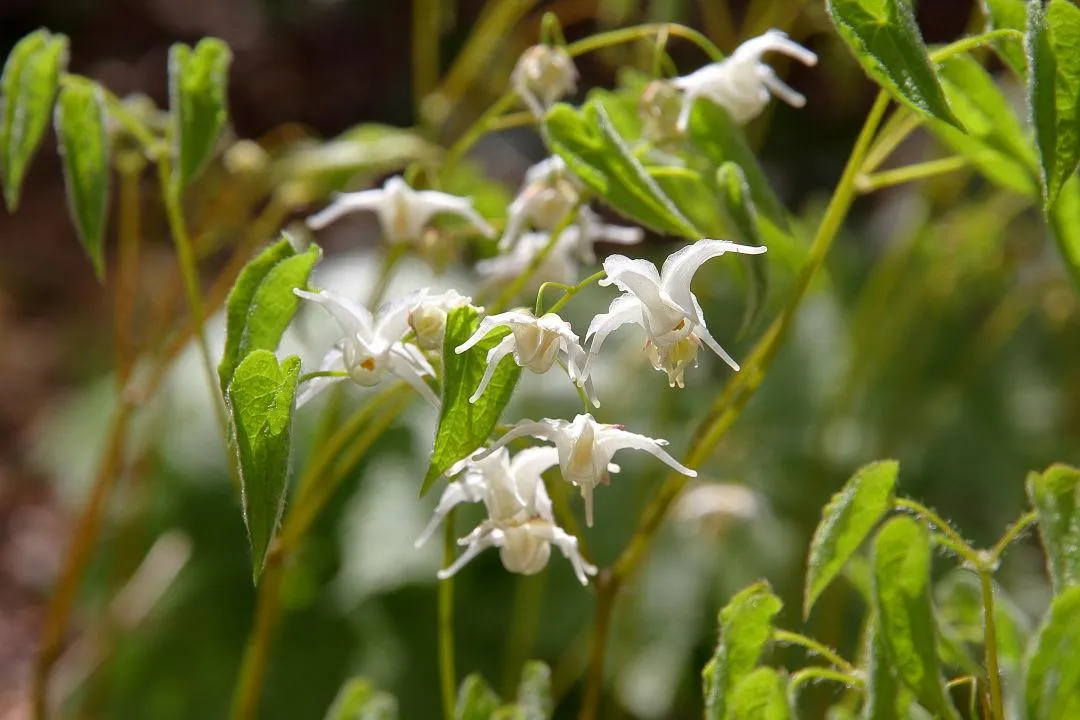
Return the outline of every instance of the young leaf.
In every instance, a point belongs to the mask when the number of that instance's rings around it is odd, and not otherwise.
[[[929,127],[945,144],[967,159],[987,178],[1003,187],[1025,195],[1034,196],[1038,193],[1038,163],[1035,150],[1024,129],[989,73],[970,56],[960,55],[948,59],[937,65],[941,80],[954,112],[967,129],[965,134],[951,125],[931,120]]]
[[[1022,34],[1025,28],[1028,0],[983,0],[983,9],[986,16],[986,31],[1012,29]],[[994,48],[1002,58],[1016,73],[1021,78],[1025,78],[1027,62],[1022,40],[1008,38],[995,41]]]
[[[1075,285],[1080,289],[1080,175],[1074,173],[1064,184],[1056,202],[1047,214],[1047,220],[1067,269]]]
[[[897,461],[888,460],[870,464],[860,468],[823,509],[822,518],[811,540],[804,594],[804,617],[808,616],[814,603],[893,505],[899,468]]]
[[[444,472],[476,450],[489,438],[510,398],[522,370],[509,355],[502,359],[484,393],[472,404],[469,399],[478,386],[485,372],[487,354],[510,330],[503,328],[494,330],[483,340],[462,354],[457,354],[454,349],[464,343],[476,330],[480,322],[480,315],[476,307],[467,306],[451,310],[447,317],[443,351],[442,402],[431,461],[421,489],[421,495],[425,494]]]
[[[781,673],[770,667],[759,667],[741,679],[734,689],[729,706],[729,717],[733,720],[787,720],[791,717],[786,694],[786,679]]]
[[[936,119],[963,129],[951,110],[929,59],[927,51],[915,22],[912,5],[908,0],[828,0],[828,10],[840,34],[868,75],[897,99],[925,117]]]
[[[396,699],[387,693],[377,690],[371,682],[363,678],[354,678],[347,681],[342,687],[325,716],[325,720],[398,720],[398,707]]]
[[[193,49],[181,43],[173,44],[169,54],[169,78],[170,108],[172,119],[172,150],[174,190],[178,191],[194,180],[211,156],[227,117],[227,85],[231,51],[223,41],[215,38],[204,38]]]
[[[1054,592],[1060,594],[1065,588],[1080,584],[1080,470],[1056,463],[1043,473],[1029,473],[1026,484],[1027,494],[1036,511],[1038,532],[1046,553],[1048,569]]]
[[[48,123],[59,83],[59,79],[67,64],[68,40],[64,35],[53,35],[44,30],[38,30],[18,42],[7,59],[0,82],[0,87],[3,109],[3,120],[0,126],[0,175],[3,179],[5,204],[11,213],[18,208],[22,183],[30,163],[39,146]]]
[[[642,165],[630,152],[625,142],[616,132],[603,105],[594,100],[587,102],[581,112],[563,103],[555,104],[548,113],[545,123],[547,142],[552,152],[561,156],[568,166],[587,186],[616,211],[632,220],[660,232],[680,235],[699,240],[703,235],[676,207]]]
[[[551,693],[551,670],[545,662],[533,660],[526,663],[523,668],[521,680],[518,687],[517,701],[520,720],[550,720],[554,710],[554,703]]]
[[[458,699],[454,714],[455,720],[489,720],[499,707],[500,701],[498,697],[483,678],[478,674],[471,674],[464,679],[458,693]]]
[[[292,291],[296,288],[305,288],[312,269],[321,256],[321,251],[315,244],[302,253],[296,253],[289,239],[285,237],[264,250],[247,264],[238,277],[227,299],[225,348],[218,369],[219,379],[222,391],[226,390],[237,366],[247,354],[255,350],[276,350],[281,337],[295,313],[300,300]]]
[[[876,615],[869,620],[867,638],[867,697],[863,707],[861,717],[865,720],[908,720],[911,700],[909,691],[901,685],[890,662],[881,632],[879,620]]]
[[[1073,586],[1059,593],[1054,599],[1028,655],[1026,693],[1027,716],[1033,720],[1044,718],[1062,719],[1080,717],[1080,630],[1080,586]]]
[[[110,164],[109,138],[106,126],[106,111],[103,91],[99,86],[89,83],[68,85],[61,91],[56,105],[54,121],[63,166],[66,191],[70,211],[81,241],[99,279],[104,279],[103,239],[109,198]]]
[[[929,533],[923,525],[908,517],[895,517],[886,523],[877,534],[874,543],[874,590],[881,631],[888,656],[900,679],[912,690],[919,702],[938,717],[950,720],[959,720],[959,716],[949,700],[944,687],[938,661],[936,628],[930,596],[930,577],[931,553]]]
[[[719,720],[729,716],[731,694],[742,679],[749,675],[756,666],[769,643],[773,632],[773,620],[783,606],[766,581],[760,581],[737,593],[719,613],[720,637],[714,655],[703,670],[703,688],[706,706],[705,716],[709,720]]]
[[[244,516],[252,552],[254,581],[258,581],[265,563],[267,553],[283,512],[291,452],[291,431],[300,361],[295,355],[280,363],[270,350],[256,350],[245,357],[236,369],[227,393],[228,405],[231,417],[233,451],[237,454]]]
[[[721,202],[730,225],[735,228],[739,241],[744,244],[759,246],[766,244],[759,230],[758,215],[746,177],[741,167],[733,162],[726,162],[717,170],[716,179],[719,186]],[[742,324],[744,330],[755,323],[764,309],[768,286],[766,269],[768,264],[761,262],[753,262],[753,257],[741,256],[743,267],[749,279],[750,295]]]
[[[1048,209],[1053,206],[1064,183],[1075,172],[1080,161],[1080,50],[1080,9],[1068,0],[1051,0],[1047,5],[1035,0],[1029,3],[1026,45],[1030,66],[1028,81],[1028,102],[1041,164],[1044,207]]]
[[[980,647],[984,641],[983,609],[980,584],[977,576],[967,570],[958,569],[953,571],[938,583],[934,591],[938,618],[944,635],[948,627],[957,639]],[[1030,632],[1024,613],[1009,597],[1001,587],[994,586],[994,611],[997,653],[1000,663],[1018,667],[1023,655],[1024,645]]]

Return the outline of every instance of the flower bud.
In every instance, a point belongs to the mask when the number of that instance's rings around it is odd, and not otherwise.
[[[417,343],[422,349],[431,351],[441,349],[444,337],[447,314],[445,308],[432,304],[422,304],[410,314],[409,323],[416,335]]]
[[[519,93],[534,115],[541,117],[551,105],[566,95],[575,92],[578,73],[571,57],[564,48],[545,45],[536,45],[529,48],[521,55],[511,75],[511,83],[514,90]]]
[[[515,342],[515,349],[520,365],[538,374],[546,373],[553,365],[560,347],[560,334],[555,330],[544,326],[540,320],[533,324],[520,323],[512,326]],[[555,321],[560,321],[558,317],[550,314],[544,318],[554,318]]]
[[[250,140],[242,139],[230,146],[225,152],[223,158],[224,167],[233,175],[254,175],[262,172],[266,169],[269,159],[267,152],[257,143]]]
[[[549,542],[531,532],[528,523],[521,526],[513,526],[505,529],[503,543],[499,549],[501,562],[508,571],[526,575],[536,574],[545,568],[550,558],[550,546]]]

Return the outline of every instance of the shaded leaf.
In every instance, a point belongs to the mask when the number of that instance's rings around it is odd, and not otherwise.
[[[876,613],[868,622],[867,645],[867,670],[866,701],[863,706],[861,717],[865,720],[908,720],[911,701],[910,693],[899,681],[888,657],[879,622]]]
[[[899,469],[897,461],[888,460],[869,464],[859,469],[823,509],[822,518],[811,540],[804,594],[804,617],[808,615],[818,597],[841,571],[847,562],[893,505]]]
[[[786,695],[786,678],[778,671],[770,667],[759,667],[741,679],[735,687],[730,701],[728,717],[734,720],[786,720],[791,716]]]
[[[928,529],[910,517],[894,517],[881,528],[874,541],[874,589],[880,628],[888,656],[899,678],[915,695],[918,701],[938,717],[955,720],[959,718],[946,693],[938,662],[937,635],[930,595],[931,546]]]
[[[295,355],[280,363],[270,350],[256,350],[246,356],[238,366],[227,391],[232,433],[232,447],[238,459],[244,517],[252,552],[253,576],[257,583],[265,563],[267,553],[278,526],[284,507],[291,452],[291,431],[300,361]]]
[[[347,681],[342,687],[325,716],[325,720],[396,720],[398,716],[398,705],[396,699],[387,693],[377,690],[371,682],[364,678],[354,678]]]
[[[1067,0],[1052,0],[1045,5],[1037,0],[1029,3],[1026,45],[1030,66],[1028,77],[1028,102],[1040,160],[1044,206],[1048,209],[1053,206],[1063,185],[1075,172],[1080,161],[1080,9]]]
[[[951,572],[936,585],[934,592],[938,617],[943,635],[950,632],[956,640],[982,648],[984,640],[984,629],[981,587],[977,576],[968,570],[958,569]],[[1008,664],[1018,668],[1030,630],[1023,612],[1000,587],[994,587],[994,611],[997,655],[1004,666]],[[977,663],[964,667],[965,671],[975,670]]]
[[[503,358],[483,394],[472,404],[469,399],[479,385],[485,371],[488,351],[510,332],[508,328],[496,328],[484,339],[462,354],[455,353],[454,349],[468,340],[478,327],[481,319],[479,311],[471,305],[451,310],[447,317],[443,350],[442,402],[430,465],[421,489],[421,495],[425,494],[446,471],[479,448],[491,435],[512,394],[522,370],[509,355]]]
[[[1047,213],[1047,220],[1067,270],[1078,290],[1080,290],[1080,177],[1075,172],[1066,182],[1058,196],[1057,200]]]
[[[1025,30],[1028,0],[982,0],[983,9],[986,16],[986,30],[1014,29],[1023,34]],[[1027,62],[1022,40],[1009,38],[995,41],[993,46],[1000,56],[1017,74],[1020,78],[1025,78]]]
[[[705,718],[718,720],[729,716],[731,694],[740,682],[757,666],[771,639],[773,631],[773,620],[782,608],[782,603],[766,581],[761,581],[738,592],[719,613],[720,638],[712,658],[703,670],[703,688],[706,707]]]
[[[532,660],[524,664],[518,690],[517,702],[521,720],[548,720],[552,716],[554,709],[554,703],[551,693],[551,670],[545,662]]]
[[[489,720],[499,707],[500,703],[499,698],[484,679],[478,674],[471,674],[464,679],[458,693],[457,705],[454,714],[455,720]]]
[[[897,99],[925,117],[932,118],[962,128],[949,106],[929,59],[927,51],[914,19],[912,4],[906,0],[828,0],[828,11],[840,34],[868,75]]]
[[[90,82],[68,85],[60,93],[55,109],[54,121],[63,168],[68,205],[81,242],[91,261],[98,278],[103,279],[105,273],[103,243],[109,197],[110,169],[110,153],[105,100],[102,88]]]
[[[61,74],[65,70],[68,57],[68,38],[62,34],[53,35],[42,28],[25,37],[17,43],[9,55],[0,78],[0,89],[3,108],[3,120],[0,126],[0,174],[3,180],[4,200],[9,211],[14,212],[18,207],[22,184],[31,161],[37,150],[49,121]]]
[[[219,380],[223,393],[227,387],[237,366],[247,354],[255,350],[276,350],[282,335],[295,314],[300,301],[293,291],[297,288],[304,289],[313,267],[322,255],[318,246],[312,245],[304,253],[296,253],[290,240],[286,237],[271,245],[250,261],[240,273],[229,294],[226,305],[226,334],[223,355],[218,367]]]
[[[204,38],[193,49],[181,43],[174,44],[169,51],[169,76],[170,110],[172,118],[172,150],[174,191],[181,190],[199,174],[213,153],[219,136],[227,117],[227,92],[228,72],[232,56],[228,45],[216,38]]]
[[[742,167],[730,161],[721,165],[716,174],[722,207],[731,226],[735,228],[739,241],[743,244],[758,246],[766,244],[760,231],[757,211],[752,198],[752,193]],[[742,266],[749,280],[750,291],[741,331],[745,331],[756,323],[764,309],[768,289],[767,264],[750,256],[740,256]]]
[[[1027,493],[1037,515],[1037,525],[1040,538],[1046,553],[1049,574],[1055,594],[1080,583],[1080,470],[1056,463],[1043,473],[1030,473],[1026,482]]]
[[[1031,648],[1027,663],[1027,677],[1025,697],[1028,717],[1034,719],[1060,719],[1080,717],[1080,586],[1071,586],[1055,597]]]

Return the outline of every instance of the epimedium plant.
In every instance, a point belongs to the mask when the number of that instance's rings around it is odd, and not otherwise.
[[[806,101],[766,63],[765,53],[780,52],[812,67],[817,56],[776,29],[746,40],[729,57],[689,27],[666,24],[624,28],[567,43],[553,14],[543,18],[541,42],[522,53],[505,94],[444,152],[390,128],[373,134],[371,144],[398,148],[362,166],[372,177],[402,170],[378,188],[338,194],[299,231],[253,252],[278,230],[288,211],[321,202],[361,168],[323,168],[301,193],[295,180],[319,164],[301,153],[278,164],[270,208],[207,297],[199,284],[199,238],[190,235],[184,197],[211,165],[227,121],[228,47],[213,38],[169,52],[169,110],[146,109],[67,69],[67,38],[40,29],[19,42],[4,65],[0,164],[6,205],[15,211],[26,172],[53,116],[73,222],[96,274],[106,280],[105,241],[113,165],[121,183],[120,254],[114,278],[118,308],[125,306],[139,258],[127,193],[149,163],[155,167],[192,321],[156,347],[139,347],[126,336],[129,316],[118,312],[120,405],[102,465],[50,609],[35,679],[35,709],[46,714],[47,684],[139,400],[155,392],[164,370],[187,341],[196,340],[221,424],[249,538],[258,606],[232,709],[236,718],[255,717],[277,618],[283,573],[337,486],[408,404],[420,397],[438,410],[428,473],[417,482],[420,495],[444,485],[424,542],[443,522],[445,556],[438,596],[440,689],[446,718],[544,718],[554,711],[550,672],[542,662],[526,663],[516,697],[505,702],[476,674],[458,684],[453,641],[453,575],[486,548],[496,548],[507,571],[532,575],[547,567],[553,544],[597,598],[581,717],[599,715],[611,613],[675,501],[760,387],[856,196],[967,167],[1044,211],[1069,273],[1080,283],[1080,58],[1080,9],[1068,1],[987,0],[985,32],[927,49],[905,0],[831,0],[827,8],[840,36],[880,90],[781,308],[741,364],[712,335],[691,281],[702,264],[726,254],[739,255],[749,288],[744,328],[752,329],[766,309],[766,247],[799,245],[792,224],[741,130],[775,97],[798,108]],[[1053,718],[1075,717],[1080,688],[1078,471],[1058,464],[1027,479],[1032,508],[991,549],[977,550],[931,509],[896,495],[898,465],[888,460],[861,468],[826,508],[810,547],[803,613],[808,615],[827,586],[844,574],[866,599],[860,655],[852,661],[809,637],[774,626],[783,605],[764,580],[737,594],[719,614],[720,641],[703,675],[703,701],[709,718],[782,718],[794,715],[806,683],[834,682],[844,688],[834,713],[862,717],[960,716],[956,701],[965,691],[971,716]],[[692,384],[703,347],[733,372],[680,454],[626,424],[602,423],[604,394],[596,389],[606,337],[627,324],[646,337],[646,359],[674,388]],[[565,484],[579,489],[586,525],[592,527],[594,498],[619,470],[612,456],[627,449],[649,453],[670,469],[624,549],[607,568],[593,564]],[[351,212],[374,212],[386,244],[380,277],[365,302],[310,284],[322,251],[306,237]],[[517,197],[500,208],[482,208],[453,188],[467,184],[465,154],[485,134],[517,124],[535,126],[551,156],[531,169]],[[437,259],[430,246],[442,242],[489,255],[501,229],[497,252],[474,266],[492,282],[476,296],[422,289],[380,305],[395,264],[408,253]],[[1031,642],[994,577],[1002,553],[1033,523],[1046,551],[1054,598]],[[628,41],[650,43],[654,60],[651,74],[628,74],[615,90],[591,89],[579,106],[565,101],[577,92],[575,57]],[[518,384],[559,367],[582,403],[577,417],[501,422]],[[330,401],[317,442],[292,488],[293,426],[297,409],[337,382],[374,389],[348,418]],[[281,341],[304,303],[321,305],[342,331],[316,369],[280,352]],[[394,699],[359,678],[344,686],[327,717],[393,717]],[[898,144],[923,126],[954,154],[916,165],[880,171]],[[620,290],[581,336],[558,314],[593,284]],[[1027,86],[1027,117],[1018,118],[984,63],[990,47]],[[685,241],[658,266],[633,254],[644,228]],[[765,664],[771,644],[798,645],[825,661],[792,672]],[[702,68],[680,76],[665,48],[672,37],[689,40],[709,58]],[[204,321],[220,305],[226,313],[224,352],[213,362]],[[482,502],[488,517],[459,540],[455,507]],[[934,551],[959,561],[960,569],[934,582]],[[606,224],[589,204],[604,205],[634,227]],[[628,246],[598,263],[597,241]],[[147,379],[133,370],[141,359],[153,364]]]

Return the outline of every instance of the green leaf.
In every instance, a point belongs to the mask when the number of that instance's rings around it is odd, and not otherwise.
[[[496,328],[483,340],[462,354],[455,353],[454,349],[468,340],[480,324],[480,315],[476,307],[466,306],[451,311],[447,317],[443,351],[443,373],[442,402],[431,461],[421,489],[421,496],[429,490],[443,473],[476,450],[489,438],[510,398],[522,371],[510,355],[502,359],[485,391],[474,404],[468,401],[479,385],[485,371],[487,352],[510,332],[505,328]]]
[[[454,714],[455,720],[489,720],[499,707],[500,699],[483,678],[478,674],[471,674],[464,679],[459,690],[457,704]]]
[[[986,17],[986,32],[1009,28],[1023,33],[1025,29],[1028,0],[981,0]],[[1022,40],[1009,38],[995,41],[994,48],[1002,58],[1017,74],[1021,78],[1025,78],[1027,62]]]
[[[823,509],[822,518],[814,533],[810,547],[804,594],[804,617],[808,616],[815,601],[840,572],[848,561],[893,505],[899,469],[897,461],[888,460],[869,464],[859,469]]]
[[[227,86],[231,52],[227,44],[217,38],[204,38],[193,49],[181,43],[173,44],[169,54],[169,76],[170,108],[172,119],[172,152],[174,191],[180,191],[199,174],[213,153],[219,136],[227,117]]]
[[[18,208],[22,184],[30,163],[39,146],[48,123],[59,84],[60,75],[66,67],[68,56],[68,38],[62,34],[53,35],[42,29],[28,35],[17,43],[6,61],[0,81],[0,87],[3,109],[3,121],[0,127],[0,175],[3,179],[5,204],[11,213]]]
[[[683,215],[629,150],[625,142],[616,132],[603,105],[594,100],[586,103],[581,111],[563,103],[557,103],[548,113],[545,124],[547,141],[551,151],[563,158],[569,168],[597,195],[616,211],[634,221],[660,232],[680,235],[697,240],[704,235]]]
[[[276,350],[282,335],[295,314],[300,300],[292,290],[305,288],[312,269],[321,256],[319,246],[312,245],[304,253],[296,253],[290,240],[286,237],[271,245],[250,261],[240,273],[228,296],[226,307],[226,335],[223,355],[218,367],[219,381],[224,393],[237,367],[247,354],[255,350]]]
[[[929,59],[927,51],[915,22],[912,5],[908,0],[828,0],[829,13],[840,34],[868,75],[897,99],[925,117],[932,118],[962,128],[949,106]]]
[[[707,720],[719,720],[728,716],[731,694],[742,680],[757,666],[771,639],[773,631],[773,620],[782,608],[782,603],[766,581],[761,581],[737,593],[719,613],[720,638],[712,658],[703,670],[703,688],[705,699]]]
[[[63,167],[69,209],[83,246],[89,257],[99,280],[105,275],[103,243],[109,197],[110,167],[110,153],[104,92],[98,85],[89,83],[67,85],[60,93],[56,106],[54,120]]]
[[[867,671],[866,701],[863,706],[861,717],[865,720],[909,720],[910,693],[902,685],[898,679],[887,654],[878,618],[875,614],[868,623],[867,644]]]
[[[961,132],[951,125],[935,121],[929,122],[929,127],[945,144],[964,157],[986,177],[1004,188],[1033,197],[1038,193],[1038,163],[1035,150],[1026,132],[991,76],[978,62],[965,54],[946,59],[937,66],[944,89],[954,112],[968,132]]]
[[[1032,719],[1063,719],[1080,717],[1080,636],[1080,586],[1073,586],[1058,594],[1053,601],[1028,656],[1026,694],[1027,716]]]
[[[786,720],[791,716],[786,695],[786,679],[781,673],[770,667],[759,667],[743,677],[735,687],[730,701],[728,717],[734,720]]]
[[[1067,269],[1079,291],[1080,289],[1080,177],[1075,172],[1066,182],[1055,203],[1050,209],[1047,215],[1047,220]]]
[[[721,165],[716,174],[716,179],[719,186],[721,202],[730,225],[735,228],[739,241],[743,244],[758,246],[766,244],[759,229],[759,222],[750,187],[742,168],[738,165],[729,161]],[[743,331],[754,325],[764,310],[768,288],[767,273],[767,263],[749,256],[741,256],[742,266],[749,278],[750,294],[742,324]]]
[[[1080,9],[1068,0],[1052,0],[1045,6],[1037,0],[1033,0],[1029,5],[1026,45],[1030,66],[1028,81],[1028,100],[1041,166],[1044,207],[1048,209],[1053,206],[1062,187],[1080,163]]]
[[[957,640],[981,648],[984,641],[984,631],[981,586],[977,576],[965,569],[955,569],[936,585],[934,592],[937,615],[943,635],[950,634]],[[1002,588],[994,586],[994,611],[997,654],[1002,664],[1018,667],[1030,629],[1023,612],[1009,597]],[[977,671],[977,664],[960,666],[966,671]]]
[[[398,720],[398,705],[395,698],[387,693],[377,690],[371,682],[364,678],[354,678],[347,681],[340,690],[325,716],[325,720]]]
[[[931,547],[928,529],[910,517],[895,517],[887,522],[878,533],[874,542],[874,590],[882,635],[888,656],[898,676],[924,706],[939,717],[954,720],[959,718],[946,693],[938,663],[937,638],[930,592]]]
[[[733,163],[741,169],[749,186],[751,198],[757,211],[762,232],[767,243],[771,244],[777,234],[790,236],[791,232],[785,209],[771,188],[754,152],[750,147],[740,126],[733,122],[727,112],[719,105],[709,102],[696,102],[690,116],[688,134],[692,144],[718,169],[726,163]]]
[[[252,552],[254,578],[257,583],[265,563],[267,553],[283,512],[291,454],[291,431],[300,361],[296,356],[288,358],[280,365],[272,351],[259,349],[247,355],[237,368],[228,389],[227,396],[232,428],[232,447],[238,458],[244,516]]]
[[[518,689],[517,702],[519,707],[521,720],[548,720],[554,712],[554,703],[551,693],[551,670],[545,662],[533,660],[525,663]]]
[[[1048,570],[1055,594],[1060,593],[1066,588],[1080,584],[1080,470],[1056,463],[1043,473],[1029,473],[1026,484],[1027,494],[1036,511],[1038,532],[1046,553]]]

